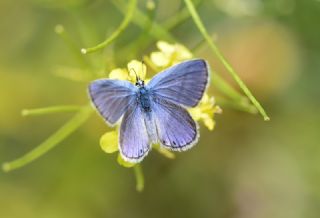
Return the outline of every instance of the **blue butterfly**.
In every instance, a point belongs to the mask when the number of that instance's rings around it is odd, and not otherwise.
[[[97,110],[109,125],[113,125],[122,118],[119,137],[119,150],[124,160],[134,163],[140,162],[149,152],[153,143],[158,143],[165,148],[175,151],[183,151],[189,149],[197,142],[199,135],[198,126],[186,109],[186,107],[194,107],[198,104],[202,97],[208,84],[209,72],[207,62],[201,59],[196,59],[183,62],[175,65],[154,76],[148,84],[144,84],[144,81],[138,78],[135,85],[127,81],[108,79],[102,79],[94,81],[89,85],[89,94],[92,101]]]

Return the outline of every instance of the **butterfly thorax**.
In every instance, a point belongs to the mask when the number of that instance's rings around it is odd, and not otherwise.
[[[149,112],[151,111],[150,96],[148,89],[147,90],[143,83],[142,82],[143,85],[139,86],[138,85],[139,89],[137,95],[137,100],[139,104],[140,104],[142,108],[145,112]]]

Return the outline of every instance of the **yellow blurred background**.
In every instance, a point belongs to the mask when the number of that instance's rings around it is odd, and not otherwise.
[[[133,172],[116,164],[116,155],[106,155],[99,146],[99,137],[109,129],[95,113],[82,127],[51,151],[29,165],[9,173],[0,172],[0,218],[40,218],[161,217],[290,218],[315,218],[320,216],[320,148],[319,144],[320,118],[319,112],[320,52],[320,1],[313,0],[196,0],[195,4],[199,13],[212,37],[230,62],[264,106],[271,118],[271,122],[264,122],[260,116],[238,111],[230,107],[223,107],[223,114],[216,116],[216,129],[212,132],[201,126],[201,136],[199,144],[192,150],[178,154],[175,160],[167,159],[152,151],[142,164],[145,177],[145,190],[141,193],[136,192]],[[85,105],[88,101],[86,90],[88,81],[74,81],[61,77],[59,72],[67,71],[76,79],[79,71],[85,71],[90,68],[104,76],[115,66],[123,66],[133,58],[139,59],[155,48],[155,42],[151,37],[152,26],[131,24],[113,44],[102,52],[82,56],[76,53],[82,47],[92,46],[103,40],[115,30],[123,18],[123,14],[116,5],[118,1],[88,0],[32,0],[18,1],[0,0],[0,162],[10,161],[28,152],[45,139],[71,117],[72,113],[53,114],[33,117],[21,117],[22,109],[66,104]],[[237,87],[214,55],[209,51],[190,16],[174,25],[169,32],[189,49],[197,49],[196,55],[208,59],[212,69]],[[138,5],[141,12],[158,24],[164,24],[185,7],[184,2],[179,0],[147,1],[140,0]],[[69,36],[65,40],[54,32],[57,24],[62,24]],[[150,12],[147,7],[154,3],[156,7]]]

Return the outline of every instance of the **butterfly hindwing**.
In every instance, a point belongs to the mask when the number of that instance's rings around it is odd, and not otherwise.
[[[149,82],[147,86],[153,94],[163,98],[173,103],[178,104],[189,107],[193,107],[196,106],[202,97],[207,85],[208,81],[208,67],[206,61],[199,59],[194,60],[186,61],[169,68],[158,74]]]
[[[121,123],[119,145],[120,143],[120,152],[122,156],[126,161],[131,162],[140,162],[147,154],[150,149],[150,144],[147,130],[144,119],[145,115],[142,110],[138,103],[136,105],[129,107],[124,116]]]
[[[100,114],[108,123],[112,125],[116,123],[120,118],[128,109],[131,105],[135,103],[136,97],[136,93],[137,87],[127,81],[116,80],[106,79],[97,80],[92,82],[89,86],[89,94],[92,101],[94,105],[97,109]]]
[[[152,114],[157,129],[158,139],[161,145],[172,150],[177,151],[181,151],[186,150],[190,148],[195,144],[199,137],[198,132],[197,124],[190,115],[187,110],[180,106],[160,98],[154,99],[153,106],[153,110]]]

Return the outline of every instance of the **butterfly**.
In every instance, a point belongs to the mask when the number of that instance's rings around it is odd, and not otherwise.
[[[199,136],[198,124],[193,119],[187,110],[188,107],[195,107],[201,99],[206,89],[208,83],[209,73],[208,65],[204,59],[194,59],[177,64],[157,74],[146,84],[138,76],[135,84],[128,81],[112,79],[101,79],[91,82],[88,87],[89,95],[94,106],[107,123],[112,126],[121,120],[119,136],[119,150],[121,155],[124,160],[132,163],[138,163],[147,155],[151,148],[151,144],[158,143],[163,147],[175,151],[184,151],[190,148],[197,143]]]

